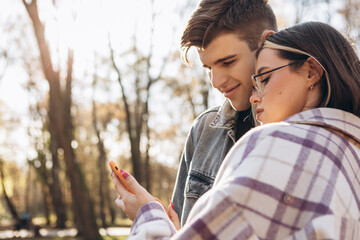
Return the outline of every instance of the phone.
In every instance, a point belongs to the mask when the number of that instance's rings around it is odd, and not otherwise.
[[[116,175],[125,188],[130,192],[134,194],[134,192],[128,185],[125,181],[125,180],[121,174],[120,170],[117,165],[116,165],[114,161],[110,161],[109,164],[112,170]]]

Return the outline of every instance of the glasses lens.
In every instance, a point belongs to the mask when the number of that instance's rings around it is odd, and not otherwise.
[[[253,73],[251,77],[254,88],[254,92],[255,90],[261,97],[262,95],[262,91],[261,84],[258,79],[258,77],[255,77],[255,76]]]

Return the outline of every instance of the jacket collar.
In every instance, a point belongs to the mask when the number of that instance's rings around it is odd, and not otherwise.
[[[226,99],[223,104],[219,109],[213,121],[211,122],[210,127],[217,128],[222,128],[229,129],[233,128],[236,123],[239,112],[238,112],[231,106],[230,102]]]

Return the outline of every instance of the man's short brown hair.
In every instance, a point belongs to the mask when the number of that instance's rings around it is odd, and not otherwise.
[[[205,49],[208,45],[213,40],[221,34],[226,33],[238,33],[239,39],[246,40],[251,50],[257,50],[262,32],[267,29],[277,31],[277,25],[275,15],[266,0],[202,0],[191,16],[183,33],[181,40],[181,47],[183,51],[185,61],[188,62],[187,55],[190,48],[194,46],[200,49]]]

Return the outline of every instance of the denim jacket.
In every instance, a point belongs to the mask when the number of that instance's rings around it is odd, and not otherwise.
[[[252,127],[252,120],[247,117],[250,111],[239,112],[235,111],[226,99],[224,104],[210,109],[202,113],[195,121],[186,140],[179,167],[172,199],[175,209],[181,221],[181,225],[185,224],[187,218],[190,211],[197,200],[199,198],[212,187],[215,178],[219,168],[223,160],[230,149],[238,139]],[[238,121],[244,121],[236,127]]]

